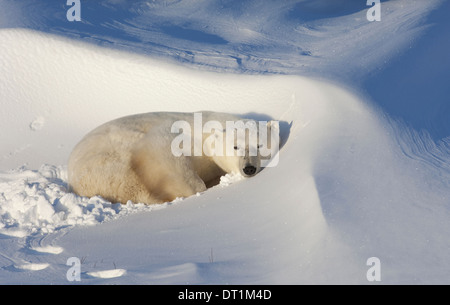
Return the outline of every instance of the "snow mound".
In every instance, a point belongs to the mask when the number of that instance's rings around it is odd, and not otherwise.
[[[86,274],[92,277],[107,279],[119,277],[124,276],[122,275],[126,274],[126,270],[122,269],[112,269],[110,270],[97,271],[89,272]]]
[[[239,174],[231,173],[232,174],[227,174],[221,177],[220,180],[220,186],[225,187],[230,185],[236,182],[243,180],[244,178],[243,176]]]
[[[444,232],[450,232],[449,191],[449,170],[439,165],[448,163],[449,154],[438,146],[425,145],[421,148],[407,140],[401,146],[395,137],[403,127],[390,124],[359,97],[340,86],[299,76],[265,75],[240,75],[207,72],[189,69],[135,54],[116,51],[32,31],[11,29],[0,31],[1,73],[10,77],[0,79],[0,92],[3,99],[0,129],[9,131],[2,134],[0,153],[0,206],[2,231],[15,238],[0,238],[0,282],[60,282],[67,270],[67,257],[87,257],[83,272],[107,271],[82,278],[85,283],[231,283],[235,284],[322,283],[367,283],[367,258],[376,257],[382,262],[382,283],[441,283],[449,281],[447,260],[450,250]],[[84,198],[68,192],[65,165],[71,149],[87,131],[111,119],[134,113],[156,111],[231,111],[236,113],[279,120],[282,147],[278,165],[237,183],[239,177],[225,176],[219,186],[177,204],[157,206],[121,205],[108,202],[98,197]],[[24,272],[7,272],[20,269],[38,273],[40,277],[30,277]],[[72,226],[61,235],[63,226]],[[100,271],[96,262],[104,262]],[[153,213],[134,213],[149,210]]]
[[[19,270],[36,271],[44,270],[45,269],[50,266],[48,263],[37,264],[33,263],[28,263],[24,264],[15,266],[13,266]]]

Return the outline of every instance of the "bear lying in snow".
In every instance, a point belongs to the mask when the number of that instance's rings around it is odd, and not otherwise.
[[[139,114],[120,118],[101,125],[86,135],[75,147],[69,159],[68,168],[69,183],[71,190],[79,195],[90,197],[98,195],[112,202],[126,203],[128,201],[151,204],[171,201],[178,197],[186,197],[206,190],[207,187],[217,184],[222,174],[234,172],[249,177],[259,173],[261,166],[261,145],[267,144],[260,140],[262,134],[266,137],[271,134],[272,148],[279,144],[274,142],[272,128],[273,122],[259,122],[258,127],[255,121],[241,118],[235,115],[215,112],[181,113],[162,112]]]

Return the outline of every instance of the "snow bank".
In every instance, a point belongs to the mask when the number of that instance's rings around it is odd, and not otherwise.
[[[315,157],[332,129],[340,125],[340,112],[348,107],[359,114],[365,108],[354,97],[334,86],[300,77],[280,76],[243,76],[195,71],[131,54],[109,50],[31,31],[19,30],[0,30],[4,70],[13,77],[1,80],[0,87],[6,102],[4,108],[11,113],[26,118],[13,121],[8,114],[1,119],[2,128],[11,131],[3,147],[3,168],[13,168],[27,161],[29,167],[47,163],[60,165],[42,167],[36,171],[23,169],[3,172],[1,193],[4,204],[4,230],[26,230],[25,237],[34,239],[32,233],[59,232],[58,228],[65,225],[98,223],[115,217],[130,208],[108,203],[99,198],[81,198],[67,192],[63,167],[70,150],[87,131],[109,119],[137,112],[166,110],[191,111],[202,110],[233,111],[259,118],[273,117],[281,121],[281,133],[285,154],[277,167],[266,169],[253,179],[238,182],[236,177],[224,177],[220,186],[156,213],[135,213],[138,219],[126,217],[127,221],[106,228],[107,222],[90,231],[89,243],[77,241],[77,232],[70,230],[56,245],[65,249],[58,257],[96,255],[104,256],[107,252],[116,253],[119,262],[147,261],[144,253],[152,253],[160,258],[143,270],[148,270],[143,282],[160,282],[153,277],[162,267],[184,266],[186,260],[195,266],[195,282],[211,281],[256,282],[296,282],[299,260],[315,260],[308,249],[319,247],[329,236],[312,173]],[[214,269],[200,276],[198,250],[204,247],[217,249],[215,260],[222,264],[207,266]],[[127,272],[120,279],[133,277],[132,266],[125,263]],[[335,248],[334,255],[341,256],[338,243],[331,241],[326,244]],[[44,122],[39,130],[32,130],[29,123]],[[163,278],[174,284],[186,276]],[[248,272],[234,273],[243,264],[248,264]],[[133,253],[125,249],[137,247],[144,249]],[[276,249],[279,260],[270,259]],[[309,276],[316,269],[308,264]],[[15,204],[22,210],[13,214]],[[120,249],[109,248],[122,243]],[[229,236],[216,240],[213,236]],[[210,272],[217,273],[217,277],[211,277]],[[169,214],[160,214],[165,210],[170,210]],[[171,253],[185,253],[174,257]],[[64,155],[62,147],[68,148]],[[317,276],[316,281],[325,280]]]
[[[237,75],[193,70],[135,54],[117,51],[28,30],[2,29],[0,33],[0,73],[0,95],[2,99],[0,122],[1,135],[0,160],[0,203],[2,234],[0,241],[0,282],[5,283],[66,283],[67,258],[77,257],[83,260],[81,279],[83,283],[150,283],[154,284],[257,283],[367,283],[367,258],[376,256],[381,260],[382,283],[444,283],[449,281],[447,260],[450,250],[444,233],[450,230],[449,200],[450,178],[448,167],[448,142],[436,145],[403,126],[390,124],[358,96],[337,85],[297,76]],[[237,177],[223,177],[223,185],[159,209],[131,205],[119,206],[99,198],[82,198],[67,192],[64,166],[71,149],[85,133],[105,121],[132,113],[162,111],[191,111],[206,110],[236,112],[258,118],[273,118],[281,121],[282,146],[279,165],[264,170],[253,178],[240,181]],[[378,52],[369,58],[370,66],[384,56]],[[336,65],[337,71],[343,64],[326,60],[321,67]],[[337,45],[341,50],[355,40],[349,39]],[[248,27],[242,35],[257,40]],[[401,1],[388,1],[386,7],[395,8]],[[333,59],[332,51],[321,56],[326,59]],[[317,51],[324,52],[329,49],[317,44]],[[315,34],[329,33],[323,28]],[[403,24],[392,22],[394,28]]]

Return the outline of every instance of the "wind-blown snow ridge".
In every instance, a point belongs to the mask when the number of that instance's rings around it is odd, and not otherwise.
[[[417,132],[372,108],[364,95],[356,96],[349,87],[371,79],[369,75],[411,45],[430,22],[421,23],[439,1],[383,1],[383,22],[370,24],[364,19],[365,1],[342,1],[342,9],[330,9],[328,1],[300,1],[293,3],[250,1],[198,1],[190,8],[191,2],[175,1],[166,7],[145,1],[100,1],[85,11],[86,23],[67,25],[64,9],[40,1],[11,12],[17,21],[0,18],[1,26],[23,26],[104,44],[112,49],[35,31],[19,29],[0,29],[0,73],[0,95],[3,101],[0,118],[1,141],[0,154],[0,225],[4,234],[0,235],[0,283],[65,283],[68,257],[82,258],[82,283],[204,284],[209,283],[255,284],[302,283],[367,283],[367,258],[375,256],[381,260],[382,283],[447,283],[450,250],[445,233],[450,231],[450,182],[448,137],[436,142],[425,132]],[[133,113],[163,111],[230,111],[255,117],[281,120],[282,147],[279,164],[243,181],[229,176],[222,179],[223,185],[148,213],[148,207],[115,205],[100,198],[81,198],[67,191],[64,165],[72,147],[91,129],[111,119]],[[347,88],[300,76],[228,74],[224,71],[250,71],[263,72],[302,73],[347,80]],[[118,51],[119,47],[196,64],[195,70],[134,53]],[[112,16],[101,15],[91,8],[111,7]],[[32,9],[41,10],[47,18],[33,18]],[[207,65],[220,73],[198,71],[200,65]],[[239,14],[254,11],[252,19]],[[7,7],[14,7],[13,2],[0,0]],[[89,12],[100,16],[89,19]],[[115,5],[125,6],[121,12]]]

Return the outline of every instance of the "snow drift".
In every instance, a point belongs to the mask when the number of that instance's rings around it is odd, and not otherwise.
[[[0,96],[2,100],[0,163],[0,283],[66,283],[67,261],[71,256],[81,258],[82,283],[214,284],[347,283],[367,283],[367,258],[377,257],[381,260],[382,283],[449,283],[447,258],[450,250],[445,233],[450,230],[449,199],[450,181],[448,143],[443,140],[439,146],[425,136],[389,120],[365,101],[365,97],[351,92],[340,85],[299,76],[273,75],[244,75],[201,71],[136,54],[110,49],[25,29],[0,29],[0,73]],[[253,178],[241,180],[235,177],[225,177],[222,184],[199,195],[161,206],[119,205],[97,198],[81,198],[67,191],[65,165],[71,149],[86,132],[106,121],[129,114],[162,110],[167,111],[222,111],[280,120],[282,146],[278,166],[264,170]]]

